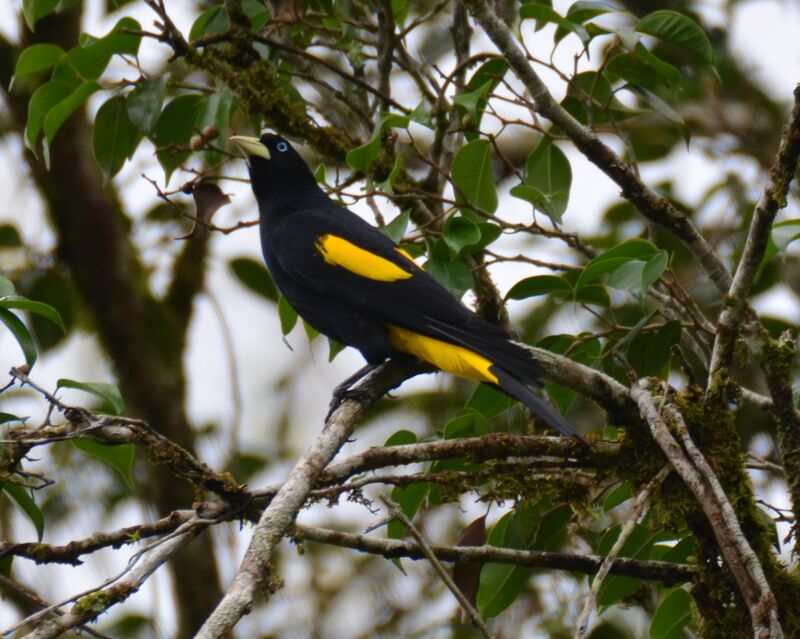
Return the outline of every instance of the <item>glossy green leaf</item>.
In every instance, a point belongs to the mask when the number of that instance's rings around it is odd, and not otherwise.
[[[455,215],[450,217],[446,222],[443,229],[443,238],[454,254],[458,255],[463,248],[478,243],[481,238],[481,233],[477,224],[462,216]]]
[[[43,514],[33,499],[30,489],[22,486],[11,481],[6,481],[2,483],[2,488],[5,493],[9,495],[25,514],[34,526],[39,542],[43,538],[45,523]]]
[[[161,112],[165,89],[168,79],[168,74],[157,76],[140,80],[126,98],[128,116],[133,124],[142,132],[148,134],[153,132]]]
[[[466,408],[455,417],[446,423],[442,430],[444,439],[453,439],[457,438],[481,436],[489,433],[491,430],[486,419],[482,414],[475,410],[470,408]]]
[[[78,108],[82,106],[91,95],[101,88],[96,82],[88,82],[81,85],[73,91],[65,98],[49,110],[44,119],[44,123],[43,128],[45,137],[44,150],[45,163],[49,170],[49,149],[58,130],[63,124]]]
[[[278,301],[278,310],[282,333],[285,336],[291,332],[297,323],[298,317],[297,312],[292,307],[285,297],[281,295]]]
[[[36,143],[44,125],[45,118],[52,108],[68,97],[72,91],[71,85],[65,82],[51,81],[39,87],[31,97],[28,107],[28,118],[24,135],[26,147],[36,154]]]
[[[489,141],[485,139],[477,139],[465,145],[456,153],[452,165],[452,178],[456,187],[468,202],[485,212],[492,213],[496,210],[498,202],[491,157],[491,146]]]
[[[57,388],[66,388],[79,390],[91,394],[107,403],[113,414],[120,415],[124,412],[124,402],[119,390],[115,385],[107,383],[95,382],[80,382],[66,378],[62,378],[57,381]]]
[[[258,32],[267,24],[270,19],[271,15],[264,2],[257,0],[242,0],[241,4],[242,10],[249,19],[252,32]]]
[[[49,305],[42,302],[27,299],[21,296],[13,295],[9,295],[0,297],[0,308],[24,310],[42,316],[60,328],[65,333],[66,329],[61,317],[56,309]]]
[[[402,128],[407,128],[409,123],[409,117],[390,113],[379,113],[372,135],[366,143],[350,150],[346,155],[346,163],[355,171],[366,172],[378,156],[380,152],[383,140],[383,135],[385,130],[395,127]]]
[[[158,149],[157,155],[159,162],[164,170],[167,181],[175,170],[190,156],[191,152],[187,146],[195,130],[195,121],[201,97],[195,94],[186,94],[173,99],[164,109],[158,118],[154,131],[154,136]]]
[[[407,210],[402,212],[393,220],[380,229],[383,233],[393,241],[397,243],[402,239],[405,234],[408,227],[410,212]]]
[[[430,274],[455,297],[459,299],[473,286],[474,282],[472,272],[468,266],[460,259],[450,260],[442,260],[430,258],[425,264],[424,269]]]
[[[37,357],[37,351],[35,343],[31,334],[25,325],[15,314],[4,308],[0,307],[0,320],[10,331],[22,350],[27,365],[31,367],[35,364]]]
[[[581,24],[572,22],[562,16],[550,7],[542,4],[534,4],[525,4],[520,7],[520,19],[534,19],[540,22],[551,23],[556,25],[565,31],[575,33],[584,45],[588,43],[590,39],[588,32]],[[560,38],[554,40],[558,42]]]
[[[465,407],[476,411],[481,414],[484,418],[489,419],[497,416],[507,411],[514,405],[515,401],[506,394],[487,384],[479,384],[467,403]]]
[[[604,608],[614,604],[622,599],[631,595],[641,586],[642,581],[638,578],[613,575],[608,575],[601,586],[597,598],[597,604],[599,608]],[[642,559],[647,559],[654,540],[653,532],[638,523],[624,545],[618,556]],[[619,525],[606,532],[597,547],[597,554],[606,555],[611,549],[618,538],[621,529]]]
[[[232,93],[227,89],[212,94],[204,98],[199,104],[195,124],[195,129],[201,131],[207,126],[212,125],[216,127],[218,131],[223,132],[228,130],[230,117],[234,107],[234,99]],[[221,154],[214,152],[207,152],[205,155],[207,163],[214,165],[222,159]]]
[[[59,0],[23,0],[22,5],[23,15],[29,30],[34,31],[36,23],[41,19],[53,12],[59,4]]]
[[[649,241],[637,238],[632,238],[602,253],[591,260],[582,270],[575,285],[575,290],[578,291],[583,287],[592,282],[602,275],[613,271],[623,264],[633,260],[648,261],[660,250]]]
[[[194,41],[204,36],[226,32],[230,27],[230,17],[222,4],[218,4],[203,12],[195,21],[190,29],[189,40]]]
[[[93,149],[95,158],[103,174],[105,183],[109,182],[119,171],[126,160],[132,156],[141,138],[141,134],[128,116],[125,98],[117,94],[108,100],[100,107],[96,116],[93,131]]]
[[[659,605],[651,620],[649,631],[650,639],[680,639],[683,635],[683,630],[692,618],[692,599],[688,592],[680,587],[670,591],[664,598]]]
[[[71,439],[74,446],[98,460],[108,465],[118,473],[128,488],[132,490],[134,488],[133,471],[135,448],[133,444],[110,445],[86,438]]]
[[[714,64],[714,56],[711,44],[704,30],[693,20],[687,16],[671,10],[659,10],[645,16],[636,26],[636,31],[650,35],[684,48],[691,53],[699,60],[707,64]]]
[[[5,277],[0,274],[0,297],[4,297],[14,295],[16,290],[14,285],[12,281]]]
[[[628,361],[640,376],[660,376],[665,379],[669,372],[669,365],[672,355],[672,349],[680,340],[682,328],[679,320],[670,320],[656,332],[640,332],[632,339],[627,351]]]
[[[430,482],[418,482],[403,486],[398,486],[393,489],[391,494],[391,498],[400,508],[403,513],[411,520],[427,498],[430,490]],[[387,537],[391,539],[398,539],[402,538],[405,532],[405,526],[402,522],[395,520],[391,520],[387,527]]]
[[[278,302],[278,292],[270,274],[261,262],[252,259],[247,257],[241,257],[230,260],[229,265],[235,277],[246,287],[253,292],[273,302]]]
[[[402,156],[397,156],[392,169],[387,177],[387,179],[375,185],[381,190],[390,194],[394,194],[396,181],[402,170],[404,165],[404,160]]]
[[[29,75],[47,70],[53,67],[65,54],[64,50],[60,47],[53,44],[41,43],[30,46],[24,49],[17,60],[13,77],[9,89],[14,82]]]
[[[490,59],[482,64],[475,72],[468,81],[464,91],[453,98],[453,102],[457,105],[460,119],[466,130],[466,134],[469,141],[476,139],[480,124],[488,102],[488,96],[497,86],[508,70],[508,65],[504,58],[498,56]]]
[[[556,223],[560,223],[563,215],[567,208],[572,179],[571,167],[564,153],[547,137],[543,137],[535,150],[531,153],[526,162],[525,171],[524,185],[535,188],[544,196],[541,202],[534,205],[536,209],[540,210],[547,215]],[[518,189],[513,195],[520,197],[520,193]]]
[[[392,434],[384,443],[384,447],[415,444],[418,440],[416,434],[411,431],[404,429],[402,429]]]
[[[550,275],[543,275],[529,277],[519,281],[510,289],[505,298],[519,300],[542,295],[553,294],[563,297],[566,297],[572,294],[572,285],[562,277]]]
[[[604,500],[602,508],[604,513],[613,509],[617,506],[634,497],[632,487],[629,482],[623,482],[609,493]]]

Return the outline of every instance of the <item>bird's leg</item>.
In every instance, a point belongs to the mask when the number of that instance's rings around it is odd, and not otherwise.
[[[326,423],[332,414],[345,399],[352,398],[358,398],[364,395],[367,391],[350,388],[356,383],[380,366],[382,364],[372,364],[368,363],[338,385],[334,389],[328,412],[325,419]]]

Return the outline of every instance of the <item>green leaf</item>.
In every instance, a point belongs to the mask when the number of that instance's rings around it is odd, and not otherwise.
[[[22,51],[17,61],[12,79],[9,88],[20,78],[52,68],[65,54],[64,50],[60,47],[56,45],[42,43],[31,46]]]
[[[550,7],[540,4],[524,4],[520,9],[520,19],[535,19],[539,22],[552,23],[558,26],[566,32],[571,32],[576,34],[585,46],[590,40],[589,34],[581,24],[574,23],[563,17]],[[559,42],[561,38],[556,38],[555,42]]]
[[[592,259],[582,270],[575,285],[575,290],[580,291],[583,287],[592,282],[602,275],[616,270],[620,265],[633,260],[649,260],[660,250],[649,241],[638,238],[632,238],[608,250]]]
[[[402,212],[393,220],[380,229],[386,236],[396,243],[399,243],[405,234],[408,226],[410,212],[407,210]]]
[[[467,408],[445,424],[443,428],[443,438],[448,439],[481,436],[489,433],[491,430],[487,421],[481,413],[471,408]]]
[[[399,506],[401,510],[409,519],[413,519],[414,516],[425,501],[430,491],[430,482],[417,482],[404,486],[398,486],[393,489],[391,495],[391,499]],[[405,530],[405,526],[402,522],[395,520],[391,520],[387,527],[387,537],[390,539],[399,539],[403,537]]]
[[[153,132],[160,114],[168,77],[167,73],[162,75],[140,80],[132,92],[128,94],[126,101],[128,116],[133,124],[142,132],[148,134]]]
[[[542,211],[556,223],[560,223],[568,204],[572,176],[570,164],[563,152],[547,137],[543,137],[535,150],[531,153],[526,162],[524,184],[538,190],[544,197],[542,201],[534,205],[537,209]],[[521,197],[520,190],[515,194],[512,189],[512,196]]]
[[[464,92],[454,97],[453,101],[458,107],[459,119],[467,130],[467,136],[468,140],[476,139],[480,124],[488,102],[488,96],[497,86],[508,70],[508,65],[504,58],[499,56],[491,58],[479,67],[468,81]]]
[[[392,434],[384,443],[384,447],[415,444],[418,440],[416,434],[411,431],[404,429],[402,429]]]
[[[376,185],[379,189],[390,194],[395,194],[395,182],[404,165],[404,160],[402,156],[397,156],[392,169],[387,177],[387,179],[381,182]]]
[[[101,88],[96,82],[88,82],[79,86],[56,105],[50,109],[44,119],[44,124],[43,128],[45,137],[44,152],[46,166],[49,170],[49,149],[58,130],[69,117],[94,93]]]
[[[230,260],[229,265],[234,275],[245,287],[259,295],[273,302],[278,302],[278,293],[271,276],[266,268],[259,262],[250,258],[245,257],[241,257]]]
[[[635,260],[624,262],[612,272],[608,279],[608,285],[613,288],[628,291],[638,298],[642,297],[653,283],[659,278],[666,268],[669,257],[667,251],[661,250],[647,261]]]
[[[118,95],[112,97],[101,106],[96,116],[93,131],[93,149],[95,158],[104,176],[104,183],[108,183],[118,172],[126,160],[132,156],[141,138],[141,134],[128,116],[125,97]]]
[[[424,268],[430,274],[455,297],[459,299],[473,286],[474,282],[471,269],[462,261],[458,259],[450,261],[446,260],[440,260],[431,258],[425,263]]]
[[[507,411],[514,405],[515,401],[504,393],[486,384],[479,384],[467,403],[465,407],[476,411],[481,414],[484,418],[489,419],[497,416]]]
[[[654,93],[644,88],[638,87],[632,87],[633,90],[643,98],[653,111],[667,120],[677,125],[686,144],[690,144],[691,132],[680,114],[676,111],[666,102]]]
[[[597,604],[599,608],[605,608],[636,592],[642,583],[641,579],[614,575],[608,575],[601,586],[597,598]],[[638,523],[620,551],[619,556],[641,559],[647,559],[655,537],[651,531]],[[611,549],[618,538],[621,530],[620,526],[616,526],[604,534],[597,548],[597,554],[606,555]]]
[[[23,422],[28,419],[27,417],[23,418],[19,417],[16,415],[4,412],[0,412],[0,424],[4,424],[9,422],[16,421]]]
[[[158,148],[157,155],[159,162],[164,170],[167,182],[173,172],[190,156],[191,152],[188,148],[174,148],[175,146],[186,147],[194,131],[197,112],[202,97],[195,94],[186,94],[173,99],[164,109],[157,121],[154,131],[154,138]]]
[[[492,165],[490,143],[485,139],[478,139],[466,144],[456,153],[452,165],[452,179],[457,188],[469,202],[481,210],[492,214],[497,208],[498,201]]]
[[[711,44],[704,30],[692,19],[682,14],[669,10],[660,10],[649,14],[639,21],[635,29],[639,32],[653,36],[681,47],[693,54],[698,60],[709,65],[714,63],[714,56]]]
[[[602,508],[604,513],[613,509],[617,506],[633,497],[633,492],[632,487],[629,482],[623,482],[608,494],[604,500]]]
[[[59,0],[23,0],[22,6],[24,18],[28,27],[31,31],[35,31],[35,25],[41,18],[45,17],[54,11],[59,4]]]
[[[328,361],[329,363],[333,361],[339,353],[343,351],[347,346],[329,337],[328,338],[329,350]]]
[[[61,317],[55,308],[42,302],[30,300],[21,296],[12,295],[0,296],[0,308],[25,310],[32,313],[39,315],[47,319],[59,327],[62,331],[66,333],[66,329]]]
[[[251,31],[258,32],[269,22],[271,15],[264,3],[258,0],[242,0],[241,6],[243,11],[250,21]]]
[[[192,42],[204,36],[226,32],[230,27],[230,18],[222,3],[207,10],[197,18],[190,29],[189,38]]]
[[[478,243],[481,238],[481,232],[477,224],[462,216],[450,216],[443,227],[443,238],[454,254],[458,255],[466,247]]]
[[[670,591],[664,598],[659,605],[651,620],[649,631],[650,639],[680,639],[683,635],[683,628],[692,620],[692,598],[683,588],[677,588]]]
[[[22,350],[27,365],[31,367],[35,364],[37,357],[37,351],[35,343],[31,334],[22,321],[15,315],[6,309],[0,306],[0,321],[7,327],[14,337]]]
[[[669,373],[669,365],[672,355],[672,349],[680,340],[682,329],[680,320],[671,320],[655,332],[640,332],[632,339],[627,351],[628,361],[640,376],[659,376],[665,379]]]
[[[0,275],[0,297],[6,297],[15,294],[15,287],[12,281]]]
[[[518,282],[509,290],[505,299],[514,299],[519,300],[542,295],[550,294],[554,294],[561,297],[566,297],[571,295],[573,291],[570,283],[562,277],[550,275],[528,277]]]
[[[36,144],[40,133],[43,127],[45,119],[50,110],[71,94],[73,88],[68,83],[54,80],[42,85],[33,93],[28,106],[28,118],[24,135],[26,147],[36,155]]]
[[[281,295],[278,301],[278,310],[282,333],[285,336],[291,332],[297,323],[298,317],[297,313],[288,302],[285,297]]]
[[[41,543],[44,534],[45,522],[43,514],[33,499],[30,489],[24,487],[11,481],[6,481],[2,483],[3,491],[10,496],[25,514],[34,526],[37,533],[38,539]]]
[[[204,127],[211,125],[215,126],[219,132],[224,132],[228,130],[230,116],[234,107],[234,97],[228,89],[224,89],[223,91],[212,94],[202,100],[199,104],[195,128],[202,131]],[[205,155],[207,163],[214,165],[222,159],[221,154],[214,152],[207,152]]]
[[[120,475],[127,487],[132,490],[134,488],[133,467],[135,448],[133,444],[110,445],[86,438],[71,439],[74,446],[98,460],[108,465]]]
[[[99,398],[108,404],[113,414],[120,415],[124,412],[124,401],[117,387],[113,384],[97,382],[80,382],[66,378],[62,378],[57,381],[57,388],[67,388],[79,390],[93,395]]]
[[[383,134],[386,129],[394,127],[403,128],[407,128],[410,120],[408,116],[403,116],[398,114],[386,113],[379,113],[371,138],[365,143],[348,151],[346,155],[346,163],[355,171],[366,172],[378,156],[380,152],[382,144]]]

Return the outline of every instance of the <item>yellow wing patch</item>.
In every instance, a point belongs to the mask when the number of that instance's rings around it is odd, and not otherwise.
[[[390,341],[393,347],[399,351],[415,355],[419,358],[432,364],[441,370],[463,377],[487,382],[498,383],[498,377],[489,370],[492,365],[490,360],[464,347],[455,345],[414,332],[391,324],[387,324]]]
[[[389,282],[411,278],[412,274],[387,259],[372,253],[336,235],[326,234],[317,239],[316,246],[326,263],[335,266],[339,266],[359,276],[374,280]]]

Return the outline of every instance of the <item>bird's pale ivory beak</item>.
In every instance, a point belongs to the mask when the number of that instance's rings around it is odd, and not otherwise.
[[[253,156],[262,158],[267,160],[271,159],[269,151],[265,145],[261,143],[258,138],[246,136],[230,136],[229,141],[241,151],[246,159]]]

